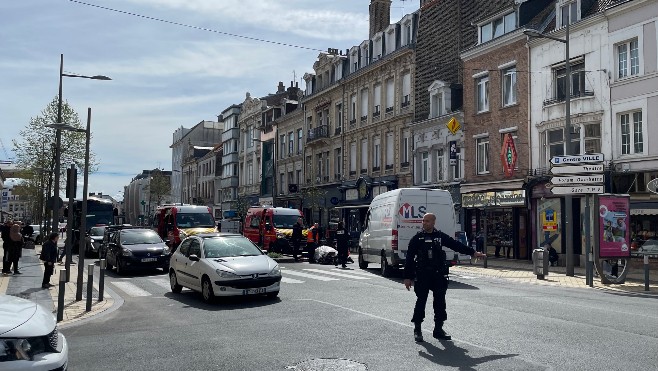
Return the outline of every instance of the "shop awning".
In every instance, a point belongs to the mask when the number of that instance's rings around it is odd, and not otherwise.
[[[632,215],[658,215],[658,200],[656,201],[649,201],[635,202],[631,202],[631,206],[630,213]]]
[[[336,209],[341,209],[358,208],[367,208],[371,205],[368,204],[366,205],[353,205],[339,206],[333,207]]]

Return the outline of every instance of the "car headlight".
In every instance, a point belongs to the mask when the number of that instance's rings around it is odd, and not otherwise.
[[[281,276],[281,270],[279,266],[280,265],[276,265],[269,273],[270,276]]]
[[[121,254],[121,255],[126,256],[132,256],[132,251],[126,248],[123,248]]]
[[[44,352],[48,349],[42,337],[36,337],[34,338],[10,339],[0,339],[0,362],[8,361],[27,360],[32,360],[35,355]]]
[[[170,248],[168,246],[164,246],[166,247],[163,247],[163,255],[166,255],[170,253]]]
[[[280,239],[284,239],[286,237],[285,234],[281,233],[282,232],[277,232],[276,235],[277,238]]]
[[[217,269],[216,272],[221,278],[225,278],[230,279],[240,278],[240,276],[230,272]]]

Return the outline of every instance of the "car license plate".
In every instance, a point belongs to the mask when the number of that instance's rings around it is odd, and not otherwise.
[[[153,258],[145,258],[141,259],[141,262],[152,262],[157,261],[157,258],[151,257]]]
[[[257,294],[261,294],[266,292],[266,289],[264,288],[256,288],[252,289],[247,289],[243,290],[243,295],[250,295]]]

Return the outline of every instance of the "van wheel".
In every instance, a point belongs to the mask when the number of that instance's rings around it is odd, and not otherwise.
[[[382,254],[381,259],[381,275],[384,277],[390,277],[392,272],[392,269],[388,263],[384,254]]]
[[[365,261],[363,257],[362,249],[359,249],[358,252],[358,264],[360,269],[367,269],[368,267],[368,262]]]

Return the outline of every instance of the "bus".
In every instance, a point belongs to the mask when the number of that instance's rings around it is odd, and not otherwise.
[[[100,226],[106,226],[112,224],[114,217],[114,205],[110,200],[93,197],[87,197],[86,229],[85,234],[93,227]],[[83,200],[74,200],[72,221],[73,239],[72,251],[78,252],[79,246],[80,230],[82,218],[83,217],[82,212]]]

